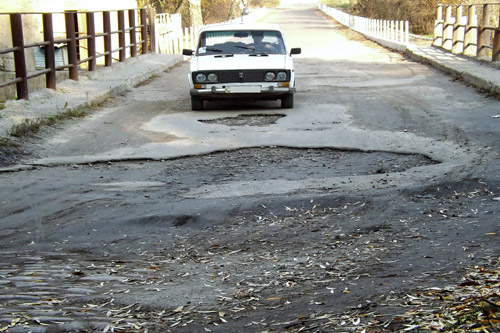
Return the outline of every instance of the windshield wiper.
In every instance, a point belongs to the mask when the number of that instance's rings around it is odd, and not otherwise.
[[[249,50],[255,51],[255,48],[254,47],[244,46],[237,45],[233,47],[238,48]]]
[[[248,55],[251,56],[268,56],[268,54],[263,52],[255,52],[255,53]]]
[[[224,51],[220,49],[207,47],[205,50],[207,51],[218,52],[222,52]]]
[[[264,52],[257,52],[255,48],[256,47],[246,46],[238,46],[237,44],[236,48],[239,48],[249,50],[255,52],[249,55],[252,56],[268,56],[268,54]]]

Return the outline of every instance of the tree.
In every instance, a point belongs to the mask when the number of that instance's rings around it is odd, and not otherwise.
[[[188,26],[197,25],[201,23],[199,19],[199,13],[201,12],[203,24],[208,24],[224,22],[240,16],[242,8],[246,6],[254,8],[265,6],[270,7],[277,6],[281,0],[138,0],[138,6],[143,7],[154,7],[157,13],[181,13],[184,26]]]
[[[224,22],[236,17],[239,16],[236,12],[235,8],[240,6],[235,6],[236,2],[240,2],[240,0],[201,0],[201,7],[203,19],[204,24],[208,24]]]
[[[138,0],[138,7],[151,7],[155,9],[157,13],[166,13],[173,14],[180,13],[182,17],[183,26],[189,26],[202,24],[200,19],[201,13],[200,9],[199,0]]]

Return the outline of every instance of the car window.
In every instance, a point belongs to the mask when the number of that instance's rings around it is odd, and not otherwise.
[[[285,54],[286,52],[283,40],[280,31],[249,30],[247,31],[209,31],[201,33],[197,54],[199,56],[219,54],[252,54],[261,53],[268,54]]]

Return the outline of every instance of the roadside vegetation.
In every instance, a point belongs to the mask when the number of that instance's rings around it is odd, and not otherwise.
[[[243,1],[225,0],[201,0],[201,9],[204,24],[209,24],[227,21],[240,16],[241,14],[241,8],[245,6]],[[269,8],[275,7],[280,4],[280,0],[247,0],[246,3],[247,7],[252,8],[268,7]]]
[[[201,13],[203,24],[217,23],[227,21],[240,16],[242,8],[246,6],[250,8],[255,8],[266,7],[270,8],[275,7],[280,4],[280,0],[201,0]],[[169,14],[181,13],[184,27],[192,25],[191,18],[197,15],[193,12],[200,10],[200,8],[196,8],[187,0],[138,0],[138,5],[141,7],[154,7],[157,13],[171,13]]]
[[[321,0],[322,3],[332,7],[339,7],[344,9],[355,15],[372,18],[390,20],[408,20],[411,24],[412,33],[423,35],[432,35],[436,16],[436,8],[439,3],[446,4],[480,4],[486,2],[481,0]]]
[[[88,112],[87,108],[77,108],[77,109],[65,111],[56,115],[51,116],[42,118],[30,119],[26,119],[22,122],[12,127],[9,132],[10,136],[19,138],[28,136],[33,135],[40,131],[43,127],[48,126],[54,126],[63,122],[67,120],[78,118],[82,118],[86,116]]]
[[[353,7],[357,4],[357,0],[321,0],[320,2],[330,7],[333,7],[345,9],[346,11],[350,11],[351,8],[355,8]]]

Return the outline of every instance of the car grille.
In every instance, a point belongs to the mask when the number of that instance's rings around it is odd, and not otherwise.
[[[207,75],[210,73],[214,73],[218,75],[218,83],[227,83],[250,82],[264,82],[265,73],[270,72],[274,72],[283,71],[287,73],[287,78],[289,81],[290,75],[290,70],[277,70],[267,69],[265,70],[230,70],[203,72]],[[195,77],[199,72],[194,72],[193,75],[193,81]]]
[[[228,71],[222,71],[218,73],[219,77],[219,82],[222,83],[247,82],[260,82],[264,81],[264,76],[265,72],[261,70],[232,70]]]

